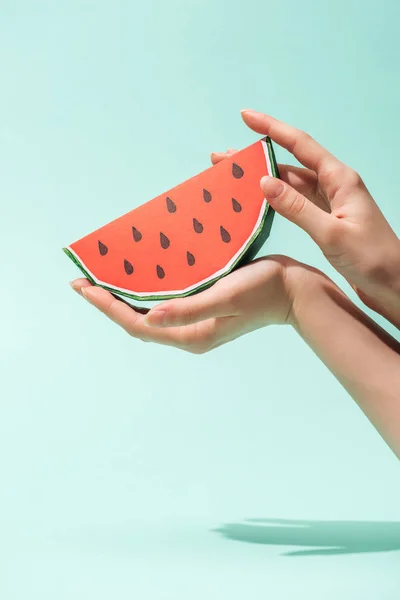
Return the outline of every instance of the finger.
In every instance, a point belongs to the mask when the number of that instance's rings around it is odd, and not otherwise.
[[[326,212],[330,212],[330,204],[323,195],[319,192],[318,183],[318,178],[315,172],[305,168],[282,164],[278,165],[280,178],[306,197],[317,206]]]
[[[228,154],[224,152],[212,152],[210,156],[212,164],[214,165],[217,164],[222,161],[228,157]]]
[[[321,210],[310,201],[291,186],[276,178],[272,177],[262,177],[260,184],[266,198],[270,205],[280,214],[300,227],[310,235],[319,245],[323,243],[327,231],[331,225],[331,215]]]
[[[211,161],[213,165],[217,164],[226,158],[237,152],[236,150],[229,148],[228,148],[226,152],[212,152],[210,156],[211,156]]]
[[[302,193],[308,196],[315,195],[318,182],[317,174],[312,170],[294,166],[282,164],[278,164],[280,178],[288,183],[297,189]],[[235,151],[229,149],[225,152],[212,152],[210,156],[212,164],[217,164],[232,155]]]
[[[72,289],[80,295],[82,296],[82,289],[85,288],[92,287],[92,284],[88,280],[83,278],[80,278],[70,282]],[[147,314],[150,310],[147,308],[133,305],[129,302],[119,297],[114,294],[112,294],[116,299],[123,303],[127,304],[127,306],[142,314]]]
[[[87,279],[83,278],[78,278],[78,279],[71,281],[70,284],[71,288],[80,295],[82,295],[82,288],[86,287],[90,287],[92,285]]]
[[[322,195],[318,193],[318,178],[315,172],[309,169],[289,165],[279,164],[278,166],[280,178],[296,189],[323,210],[330,212],[330,204]],[[215,165],[232,155],[236,150],[228,148],[226,152],[215,152],[211,153],[211,161],[213,165]]]
[[[130,334],[130,335],[143,341],[149,341],[172,346],[188,350],[207,347],[215,335],[215,323],[211,320],[188,327],[173,327],[166,329],[154,329],[146,326],[143,315],[138,313],[128,305],[116,298],[110,293],[102,288],[88,285],[82,288],[82,296],[110,319]]]
[[[81,295],[113,321],[127,331],[130,335],[141,340],[153,342],[174,347],[197,354],[201,354],[224,344],[244,334],[249,330],[246,318],[233,316],[216,319],[211,318],[192,325],[173,327],[163,329],[150,327],[144,324],[144,318],[127,305],[102,288],[93,286],[85,279],[74,280],[74,289],[80,288]]]
[[[303,165],[319,174],[322,172],[331,171],[336,168],[343,168],[343,164],[319,144],[310,136],[304,132],[275,119],[268,115],[251,110],[245,110],[241,113],[244,121],[251,129],[261,134],[268,135],[274,141],[293,154],[299,161]]]
[[[136,322],[139,324],[143,317],[140,313],[136,313],[131,306],[121,300],[103,288],[95,286],[86,286],[81,289],[82,296],[102,312],[109,318],[129,332]]]
[[[198,294],[184,298],[171,300],[156,306],[149,312],[145,318],[145,323],[150,327],[166,327],[182,325],[189,325],[212,318],[225,317],[232,316],[232,308],[225,292],[218,293],[222,286],[215,285],[207,290]]]
[[[283,164],[279,164],[278,166],[280,178],[294,188],[300,193],[304,195],[321,209],[327,212],[330,212],[330,204],[318,191],[318,178],[315,172],[311,170],[299,167]],[[211,153],[211,160],[214,165],[217,164],[231,155],[227,152]]]
[[[278,165],[280,179],[292,186],[298,191],[308,197],[313,196],[315,193],[318,182],[317,175],[312,171],[305,168],[282,164]]]
[[[316,173],[311,170],[299,167],[283,164],[279,164],[278,166],[280,178],[288,183],[297,189],[302,193],[308,196],[311,196],[315,194],[318,183],[318,179]],[[230,156],[229,149],[225,152],[212,152],[210,156],[212,164],[217,164]]]

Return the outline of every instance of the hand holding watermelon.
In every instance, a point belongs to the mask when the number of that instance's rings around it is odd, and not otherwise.
[[[169,300],[155,307],[145,316],[100,287],[91,286],[88,280],[79,279],[72,283],[73,288],[107,316],[127,331],[132,336],[147,342],[154,342],[173,346],[197,354],[202,354],[254,330],[272,324],[284,324],[288,322],[293,298],[307,271],[297,262],[282,256],[269,256],[255,261],[233,272],[205,291],[189,297]]]
[[[362,301],[400,327],[400,241],[386,220],[358,174],[338,160],[307,134],[264,114],[248,110],[242,112],[243,121],[253,130],[266,136],[292,153],[305,168],[279,166],[280,176],[283,182],[267,176],[262,179],[261,187],[270,205],[279,213],[305,230],[316,242],[330,263],[351,284]],[[215,163],[225,155],[216,155]]]
[[[169,300],[153,309],[145,316],[101,287],[92,286],[88,280],[82,279],[73,282],[73,288],[106,315],[133,336],[147,342],[154,342],[172,346],[197,354],[202,354],[249,332],[270,324],[290,324],[334,374],[361,408],[400,459],[400,414],[398,408],[398,392],[400,388],[400,345],[355,306],[335,284],[319,271],[282,256],[273,256],[252,262],[221,279],[212,287],[194,296]]]
[[[250,263],[217,280],[213,286],[195,295],[181,298],[176,297],[158,305],[145,315],[101,287],[94,286],[85,278],[71,283],[74,289],[131,335],[139,339],[174,346],[199,355],[249,332],[270,324],[290,324],[321,359],[348,391],[400,459],[400,413],[398,407],[400,384],[400,344],[378,326],[353,304],[341,290],[321,272],[283,256],[271,256]],[[272,208],[301,227],[314,239],[330,262],[351,284],[364,302],[400,327],[400,243],[358,175],[337,160],[307,135],[269,117],[252,111],[244,111],[243,118],[252,129],[269,136],[294,154],[306,168],[279,166],[281,180],[264,176],[260,182],[263,194]],[[212,155],[212,163],[224,165],[229,177],[241,179],[244,169],[238,170],[234,151]],[[102,243],[96,250],[92,243],[91,255],[108,256],[108,247]],[[230,218],[241,214],[236,198],[232,198]],[[209,205],[213,195],[205,188],[202,196],[205,205]],[[133,229],[133,242],[142,242],[142,232]],[[173,215],[176,211],[176,205],[167,200],[166,209]],[[130,277],[134,272],[133,264],[125,264],[126,275]],[[169,249],[169,241],[160,236],[161,249]],[[193,220],[195,233],[200,235],[204,228]],[[221,229],[220,238],[224,244],[231,240]],[[187,263],[190,268],[196,263],[187,254]],[[260,215],[266,215],[264,204],[260,204]],[[157,276],[164,280],[165,272],[157,270]]]
[[[268,232],[268,205],[306,231],[317,243],[328,260],[347,280],[366,304],[400,326],[400,242],[369,193],[359,175],[339,161],[307,134],[261,113],[245,109],[241,115],[250,128],[269,137],[239,152],[212,153],[212,162],[220,171],[206,171],[171,191],[171,195],[163,195],[77,242],[65,250],[91,281],[111,291],[137,299],[162,299],[185,296],[205,288],[233,269],[244,259],[253,257]],[[305,168],[279,164],[280,180],[270,139],[292,152]],[[168,233],[153,231],[142,233],[152,218],[158,220]],[[186,201],[188,197],[196,198],[192,203]],[[261,190],[256,186],[261,177]],[[263,176],[266,168],[268,176]]]

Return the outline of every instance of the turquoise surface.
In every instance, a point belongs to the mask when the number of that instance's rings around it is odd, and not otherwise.
[[[195,356],[131,339],[69,289],[67,282],[78,274],[60,248],[208,166],[209,151],[245,146],[257,138],[242,125],[238,110],[248,107],[263,110],[309,131],[334,153],[360,171],[392,225],[400,232],[397,153],[399,134],[399,6],[397,1],[202,1],[2,0],[0,7],[0,231],[2,280],[0,354],[0,595],[2,600],[217,599],[397,600],[400,593],[400,465],[344,390],[292,330],[274,327],[257,332],[204,356]],[[277,216],[265,252],[285,253],[323,269],[340,282],[304,233]],[[280,150],[280,161],[291,159]]]

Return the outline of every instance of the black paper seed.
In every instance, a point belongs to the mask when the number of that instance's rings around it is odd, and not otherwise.
[[[160,233],[160,242],[161,246],[163,249],[167,249],[170,245],[170,241],[161,231]]]
[[[108,247],[99,240],[98,243],[99,252],[101,256],[105,256],[108,252]]]
[[[194,218],[193,221],[193,226],[196,233],[202,233],[204,228],[203,227],[203,226],[198,220]]]
[[[142,233],[134,227],[132,227],[132,232],[134,241],[137,242],[141,241],[142,237]]]
[[[242,211],[242,207],[240,203],[234,198],[232,198],[232,205],[234,212],[239,213]]]
[[[127,275],[131,275],[134,271],[134,267],[133,266],[129,261],[125,259],[124,262],[124,268]]]
[[[157,265],[156,269],[157,271],[157,275],[159,279],[163,279],[165,277],[165,273],[162,267],[158,265]]]
[[[168,196],[166,199],[167,209],[169,213],[175,213],[177,209],[176,206],[176,205]]]
[[[206,203],[212,202],[210,201],[212,200],[212,196],[211,194],[208,190],[204,189],[203,190],[203,198]]]
[[[228,231],[222,226],[220,226],[220,234],[223,242],[228,243],[231,241],[231,237]]]
[[[238,165],[235,163],[233,163],[232,166],[232,173],[234,177],[238,179],[242,177],[243,177],[244,173],[243,169]]]
[[[193,266],[195,263],[195,259],[194,255],[187,251],[187,261],[189,266]]]

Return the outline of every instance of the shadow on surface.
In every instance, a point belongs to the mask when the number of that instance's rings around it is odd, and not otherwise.
[[[257,544],[287,546],[296,546],[304,549],[285,552],[284,556],[325,556],[332,555],[391,551],[400,550],[400,522],[337,521],[288,520],[284,519],[249,519],[242,523],[233,523],[225,524],[213,531],[220,534],[227,539]]]

